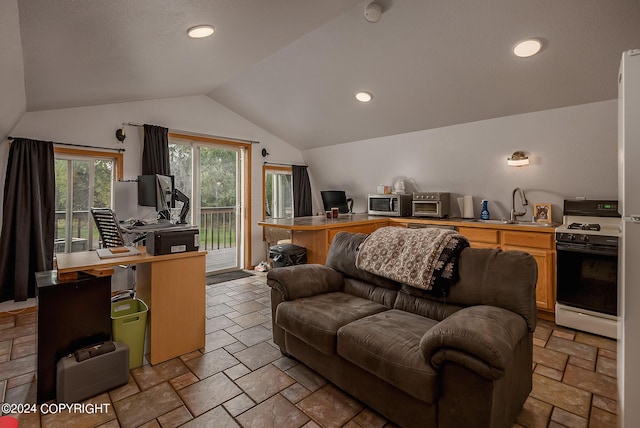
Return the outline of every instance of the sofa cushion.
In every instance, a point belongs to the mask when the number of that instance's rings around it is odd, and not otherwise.
[[[336,352],[336,335],[339,328],[355,320],[389,309],[385,306],[366,299],[341,292],[332,292],[281,303],[277,306],[276,315],[276,324],[289,333],[305,341],[310,345],[322,352],[329,355]]]
[[[418,399],[433,404],[438,396],[438,380],[437,373],[423,357],[419,347],[422,336],[438,322],[415,314],[393,309],[366,317],[348,324],[338,330],[337,353],[345,359],[370,372]]]
[[[397,293],[397,297],[392,308],[404,311],[409,312],[436,320],[441,321],[462,308],[461,306],[451,304],[447,304],[446,298],[440,298],[440,302],[433,297],[420,297],[416,296],[416,292],[420,292],[426,295],[429,293],[410,286],[403,286],[402,290]],[[411,293],[406,291],[411,289]]]
[[[353,295],[377,302],[391,308],[393,307],[397,296],[397,291],[374,285],[364,281],[353,278],[346,277],[344,280],[344,292]]]

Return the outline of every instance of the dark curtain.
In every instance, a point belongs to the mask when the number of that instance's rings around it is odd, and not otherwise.
[[[307,170],[307,166],[292,165],[294,212],[294,217],[311,216],[312,213],[311,186]]]
[[[169,153],[168,144],[168,129],[163,127],[145,124],[144,127],[144,144],[142,156],[142,175],[156,174],[170,175]]]
[[[0,239],[0,301],[14,300],[21,301],[35,296],[35,272],[53,270],[53,262],[55,221],[55,180],[53,143],[28,139],[16,138],[11,145],[7,166],[3,204],[3,221]]]

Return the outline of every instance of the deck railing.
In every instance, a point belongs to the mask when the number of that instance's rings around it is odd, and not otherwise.
[[[84,251],[88,249],[87,235],[87,231],[89,216],[89,210],[77,210],[72,212],[71,231],[71,246],[70,251]],[[66,212],[61,210],[55,212],[54,243],[54,252],[56,253],[65,251],[66,234],[65,230],[67,226],[66,221]]]
[[[211,249],[230,248],[236,246],[236,207],[232,206],[230,207],[201,208],[200,229],[201,243],[205,250]]]
[[[201,208],[200,227],[200,233],[201,245],[206,250],[212,249],[231,248],[236,247],[236,208],[232,206],[229,207]],[[88,244],[86,239],[89,216],[89,210],[77,210],[72,212],[71,233],[73,251],[82,251],[88,249]],[[64,252],[66,237],[63,230],[66,226],[66,211],[55,211],[55,252]]]

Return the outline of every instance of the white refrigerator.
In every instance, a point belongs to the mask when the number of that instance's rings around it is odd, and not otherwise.
[[[618,335],[618,351],[617,362],[619,398],[619,427],[637,427],[640,422],[640,342],[640,49],[623,52],[618,83],[618,188],[619,210],[622,217],[622,241],[620,246],[619,263],[618,299],[620,320]]]

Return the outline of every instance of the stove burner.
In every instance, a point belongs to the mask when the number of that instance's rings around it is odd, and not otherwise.
[[[600,231],[602,227],[598,224],[584,223],[571,223],[568,227],[568,229],[588,230],[593,231]]]

